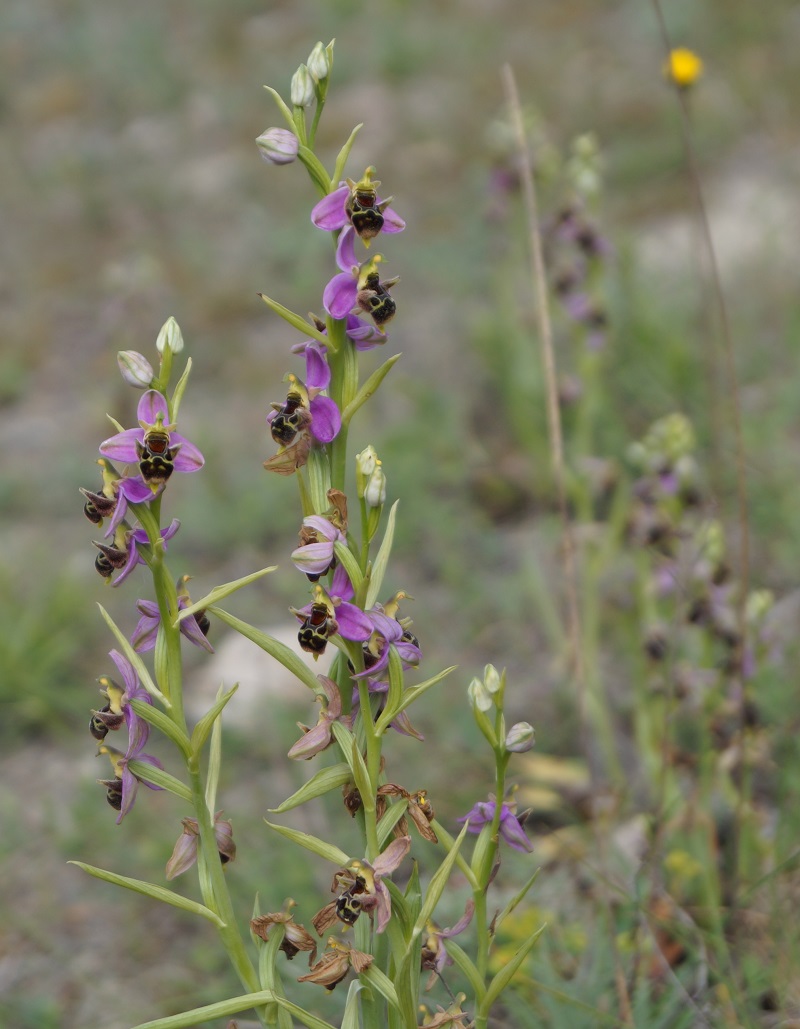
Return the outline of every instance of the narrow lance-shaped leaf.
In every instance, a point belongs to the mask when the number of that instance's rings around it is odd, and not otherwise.
[[[365,608],[369,609],[373,606],[377,599],[383,583],[383,579],[387,568],[392,547],[396,521],[396,512],[399,500],[392,505],[383,539],[371,571],[371,578]]]
[[[358,593],[363,579],[363,575],[357,560],[345,543],[337,540],[334,544],[335,555],[346,571],[356,593]]]
[[[376,733],[383,733],[393,718],[406,709],[420,696],[436,685],[455,670],[459,666],[450,666],[431,678],[422,683],[404,690],[400,702],[392,714],[388,718],[385,710],[376,721]]]
[[[264,85],[264,89],[269,92],[275,101],[288,126],[292,132],[295,132],[295,125],[292,111],[286,104],[278,92],[272,86]]]
[[[176,620],[176,624],[199,611],[207,610],[211,605],[216,604],[243,587],[276,570],[277,566],[269,566],[233,581],[214,587],[207,595],[181,610]]]
[[[276,313],[300,332],[305,335],[309,335],[330,349],[336,350],[330,339],[312,324],[302,317],[264,294],[259,292],[258,296]]]
[[[250,640],[277,660],[305,685],[309,687],[315,695],[319,688],[319,684],[316,677],[299,656],[286,645],[221,608],[215,607],[207,609],[222,621]]]
[[[195,755],[199,755],[216,721],[224,708],[238,689],[239,684],[235,683],[228,692],[222,692],[224,687],[220,686],[216,701],[206,714],[196,724],[191,736],[191,750]]]
[[[311,1029],[337,1029],[331,1024],[308,1012],[284,998],[276,996],[274,992],[269,990],[263,990],[255,993],[243,995],[239,997],[194,1009],[190,1011],[145,1023],[141,1023],[132,1029],[190,1029],[208,1021],[233,1015],[245,1011],[258,1008],[272,1002],[287,1010],[296,1020]]]
[[[455,964],[469,982],[475,995],[476,1003],[480,1004],[486,992],[486,986],[475,964],[461,947],[449,938],[447,944],[447,952]]]
[[[342,427],[348,426],[352,418],[362,405],[376,393],[383,380],[403,354],[397,353],[389,358],[367,378],[351,401],[347,405],[342,412]]]
[[[275,824],[265,819],[265,823],[277,833],[308,850],[341,867],[345,867],[349,863],[350,857],[339,848],[315,837],[297,830]]]
[[[511,913],[525,897],[537,878],[541,869],[537,868],[524,885],[508,903],[495,920],[495,925],[498,929],[502,923]]]
[[[345,1009],[341,1025],[341,1029],[360,1029],[360,1020],[358,998],[358,994],[363,988],[362,984],[356,979],[351,982],[349,987]]]
[[[190,789],[182,782],[164,770],[147,762],[132,760],[127,765],[138,779],[157,786],[190,803],[193,799]]]
[[[211,741],[209,752],[208,767],[205,792],[205,802],[213,819],[216,806],[216,799],[222,763],[222,722],[220,717],[211,723]],[[222,698],[223,687],[221,683],[217,695],[218,701]]]
[[[394,827],[404,815],[407,809],[408,801],[403,798],[390,805],[383,816],[378,823],[377,828],[378,841],[381,848],[391,834]]]
[[[393,1008],[400,1010],[400,1005],[395,987],[389,978],[373,963],[369,968],[362,972],[360,977],[362,982],[366,982],[381,994]]]
[[[177,384],[173,393],[170,414],[171,422],[177,422],[179,409],[188,381],[192,366],[192,360],[190,356],[187,360],[185,368]]]
[[[202,916],[212,922],[219,927],[224,927],[225,923],[217,914],[207,907],[173,892],[163,887],[143,881],[130,878],[77,861],[72,861],[68,863],[75,865],[94,877],[110,883],[150,897],[185,911]]]
[[[470,823],[465,823],[459,835],[454,841],[448,853],[439,868],[434,874],[429,884],[421,910],[414,927],[414,936],[419,935],[425,927],[426,923],[430,920],[452,873],[452,870]]]
[[[342,762],[320,770],[292,795],[274,809],[268,809],[273,813],[283,813],[343,786],[350,781],[352,774],[348,764]]]
[[[150,704],[138,699],[134,699],[129,701],[133,710],[141,719],[160,731],[176,745],[187,758],[191,752],[191,745],[189,739],[179,726],[164,712]]]
[[[339,183],[343,176],[344,170],[352,147],[358,133],[363,126],[363,123],[359,123],[353,129],[348,139],[342,147],[337,157],[331,182],[335,187]]]
[[[492,1005],[509,983],[532,948],[546,927],[546,922],[526,940],[510,960],[504,965],[491,982],[481,1007],[482,1011],[488,1013]]]
[[[368,771],[354,736],[339,722],[334,722],[331,727],[334,735],[351,770],[355,785],[360,793],[365,810],[374,810],[374,804]]]
[[[327,195],[331,190],[331,181],[324,167],[311,149],[301,144],[298,148],[298,158],[304,165],[323,196]]]

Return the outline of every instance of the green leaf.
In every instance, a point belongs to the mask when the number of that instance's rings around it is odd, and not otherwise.
[[[385,710],[376,721],[375,731],[378,735],[386,731],[390,721],[416,701],[420,696],[439,683],[447,676],[456,670],[458,666],[449,666],[431,678],[420,684],[407,688],[403,691],[402,698],[396,709],[388,719]]]
[[[191,747],[189,739],[179,726],[166,714],[152,705],[141,700],[134,699],[129,702],[132,709],[141,719],[160,731],[172,741],[181,751],[186,758],[191,754]]]
[[[404,683],[404,677],[401,659],[394,645],[390,645],[388,662],[389,688],[387,694],[384,713],[388,713],[387,726],[396,717],[397,711],[402,699]]]
[[[400,1011],[400,1005],[394,985],[384,973],[373,963],[369,968],[360,975],[360,980],[367,983],[381,994],[391,1006]]]
[[[217,914],[207,907],[173,892],[163,887],[143,881],[130,878],[77,861],[72,861],[68,863],[75,865],[96,878],[150,897],[185,911],[202,916],[221,928],[225,927],[225,922]]]
[[[389,806],[377,825],[377,831],[378,841],[381,848],[391,834],[394,827],[406,812],[408,802],[403,797]]]
[[[272,823],[265,819],[265,823],[272,829],[289,840],[308,850],[341,867],[346,867],[350,861],[350,856],[335,846],[303,832]]]
[[[287,646],[269,635],[220,608],[213,607],[208,610],[226,624],[253,642],[285,667],[316,694],[320,688],[317,678],[300,657]]]
[[[209,749],[208,765],[205,790],[205,800],[207,808],[213,819],[216,808],[216,800],[222,762],[222,722],[219,718],[211,723],[211,743]],[[221,683],[217,693],[217,702],[222,699],[224,687]]]
[[[332,766],[320,770],[299,789],[276,808],[268,810],[273,813],[283,813],[307,802],[343,786],[350,781],[352,775],[349,765],[343,761]]]
[[[541,868],[537,868],[520,890],[508,903],[499,915],[494,919],[495,929],[499,928],[502,923],[513,911],[524,898],[539,875]]]
[[[338,188],[338,184],[344,178],[344,169],[356,137],[358,133],[363,126],[363,123],[359,123],[352,131],[348,139],[342,147],[337,157],[331,182],[334,188]]]
[[[291,131],[295,134],[296,130],[292,111],[286,104],[278,92],[273,88],[265,84],[263,88],[271,94]]]
[[[345,543],[341,541],[337,541],[334,545],[334,550],[337,558],[345,569],[356,593],[360,588],[364,577],[357,560]]]
[[[239,684],[235,683],[226,693],[219,694],[215,703],[203,717],[197,723],[192,733],[191,742],[191,750],[195,756],[199,755],[217,719],[228,702],[238,689]]]
[[[148,670],[140,656],[133,648],[127,638],[116,625],[102,605],[98,605],[101,615],[113,633],[123,653],[135,670],[141,683],[150,695],[158,700],[165,708],[170,709],[172,705],[160,691],[152,679]]]
[[[432,916],[451,874],[460,848],[470,824],[466,822],[460,833],[451,846],[447,855],[433,876],[429,884],[422,907],[416,921],[413,932],[415,937],[421,933]]]
[[[403,354],[398,353],[393,355],[382,365],[367,378],[351,401],[347,405],[342,412],[342,426],[347,427],[354,415],[362,405],[376,393],[383,380],[394,365]]]
[[[354,783],[361,795],[362,804],[365,810],[373,811],[375,803],[369,775],[367,768],[354,736],[341,722],[333,722],[332,729],[343,755],[349,766],[352,773]]]
[[[304,335],[309,336],[324,344],[329,349],[335,349],[327,335],[323,334],[316,326],[264,294],[260,293],[257,295],[276,313]]]
[[[153,784],[190,803],[193,799],[191,792],[187,786],[179,780],[162,769],[143,761],[130,760],[128,766],[135,776],[145,782]]]
[[[480,1004],[486,992],[486,986],[478,971],[476,966],[469,957],[452,939],[448,939],[446,945],[448,954],[459,969],[469,982],[475,995],[476,1003]]]
[[[546,922],[530,936],[521,946],[510,960],[501,969],[495,976],[489,986],[485,997],[480,1007],[482,1011],[488,1013],[492,1005],[507,986],[522,963],[546,927]]]
[[[324,167],[311,149],[301,144],[298,148],[298,158],[307,169],[312,179],[318,186],[323,196],[327,196],[331,191],[332,183]]]
[[[358,979],[351,981],[348,991],[347,1000],[343,1017],[341,1024],[341,1029],[360,1029],[358,994],[363,988],[361,983]]]
[[[387,527],[378,553],[372,568],[370,584],[365,605],[366,610],[371,608],[376,601],[382,585],[384,576],[387,568],[391,551],[396,521],[396,512],[399,500],[392,505],[387,523]]]
[[[311,1029],[337,1029],[329,1023],[297,1006],[283,997],[278,997],[270,989],[244,995],[224,1001],[196,1008],[179,1014],[137,1025],[132,1029],[192,1029],[202,1022],[234,1015],[243,1011],[260,1008],[269,1003],[274,1003],[285,1009],[299,1022]]]
[[[214,587],[209,593],[199,600],[194,602],[189,606],[181,609],[176,620],[177,624],[199,611],[203,611],[251,583],[276,570],[277,566],[268,566],[236,580]]]
[[[177,423],[179,409],[188,381],[192,366],[192,360],[189,356],[184,370],[173,392],[171,404],[171,418],[173,422]]]

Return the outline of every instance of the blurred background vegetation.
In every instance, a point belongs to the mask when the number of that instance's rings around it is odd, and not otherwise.
[[[78,487],[96,488],[96,444],[109,433],[106,411],[129,423],[133,405],[113,359],[120,348],[148,353],[168,314],[179,321],[195,366],[180,428],[206,453],[206,469],[173,491],[182,530],[171,549],[176,572],[193,574],[195,594],[268,563],[282,568],[237,602],[241,615],[270,628],[292,623],[286,607],[305,601],[288,559],[298,523],[295,484],[261,471],[272,448],[263,420],[290,364],[291,333],[255,296],[261,290],[300,312],[318,309],[331,266],[328,242],[307,220],[314,197],[302,173],[261,163],[253,139],[280,119],[262,83],[286,92],[291,75],[317,40],[337,39],[333,83],[319,138],[331,159],[354,124],[364,122],[348,171],[356,176],[371,162],[410,227],[388,249],[387,274],[401,276],[390,346],[404,354],[379,403],[366,409],[353,434],[356,448],[374,442],[401,503],[393,586],[412,593],[427,669],[458,662],[460,671],[422,710],[419,722],[437,750],[437,816],[449,822],[468,808],[487,768],[465,703],[465,684],[487,661],[509,668],[513,713],[533,721],[542,752],[580,759],[578,720],[558,644],[562,589],[540,377],[516,198],[499,214],[491,183],[499,161],[497,122],[505,116],[499,67],[512,64],[540,153],[567,154],[576,135],[594,132],[603,157],[604,191],[594,216],[613,249],[605,284],[610,322],[588,456],[619,463],[652,421],[676,409],[690,417],[718,515],[736,538],[732,437],[725,383],[709,356],[719,346],[674,97],[661,76],[663,49],[651,4],[640,0],[521,3],[517,0],[268,2],[207,0],[102,4],[79,0],[11,0],[0,9],[0,185],[4,220],[0,244],[0,436],[4,461],[0,481],[0,668],[2,807],[0,873],[8,887],[0,929],[0,1023],[19,1029],[116,1027],[221,996],[225,975],[199,927],[82,877],[63,863],[73,856],[140,877],[158,876],[178,832],[164,827],[169,800],[157,798],[118,830],[94,780],[99,775],[84,724],[111,644],[95,607],[99,601],[124,623],[143,580],[109,591],[93,570],[92,528],[82,515]],[[673,40],[702,54],[707,72],[690,99],[694,138],[718,253],[742,387],[755,585],[773,588],[783,605],[785,641],[796,636],[800,446],[796,390],[800,327],[797,293],[800,16],[796,3],[672,0],[666,12]],[[283,756],[307,704],[272,691],[262,736],[235,735],[223,795],[240,847],[236,887],[244,917],[257,890],[272,909],[316,880],[263,836],[260,819],[298,780]],[[601,1008],[612,990],[605,949],[594,945],[580,890],[556,877],[545,915],[555,927],[536,973],[552,990],[537,1010],[542,1025],[600,1025],[557,997],[559,991]],[[784,723],[773,753],[785,774],[770,796],[780,807],[796,799],[796,689],[786,670],[763,701],[770,717]],[[636,1026],[691,1025],[668,989],[661,1000],[636,995]],[[599,657],[623,699],[630,670],[626,657],[610,652]],[[511,375],[498,382],[498,361],[515,338],[531,349]],[[562,203],[556,175],[543,195],[544,217],[553,217]],[[400,740],[400,760],[414,758],[414,741]],[[613,597],[625,596],[625,576],[608,584]]]

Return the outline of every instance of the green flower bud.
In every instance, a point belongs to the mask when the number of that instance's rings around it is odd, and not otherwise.
[[[475,676],[470,683],[468,689],[468,696],[473,707],[479,711],[486,712],[492,707],[492,695],[486,688],[484,681]]]
[[[386,477],[382,469],[380,460],[376,460],[376,465],[366,484],[364,497],[367,507],[374,509],[378,508],[382,508],[386,500]]]
[[[326,49],[320,41],[314,47],[309,57],[307,64],[308,71],[316,82],[322,82],[328,78],[331,68],[331,63]]]
[[[171,316],[163,325],[158,335],[156,342],[156,348],[160,354],[164,354],[167,348],[175,355],[184,349],[184,343],[181,331],[174,317]]]
[[[300,65],[292,78],[290,93],[291,102],[294,107],[307,108],[313,103],[315,96],[314,81],[306,65]]]
[[[490,664],[486,664],[484,671],[484,684],[487,691],[492,695],[496,694],[501,689],[501,677],[496,668]]]
[[[118,365],[125,383],[137,389],[145,390],[149,389],[154,377],[154,373],[151,365],[143,355],[135,351],[122,351],[117,354]]]
[[[535,743],[535,733],[533,727],[527,722],[519,722],[514,724],[508,732],[505,739],[505,749],[510,752],[521,753],[531,750]]]
[[[364,498],[367,485],[377,465],[378,461],[377,454],[373,446],[369,445],[363,451],[356,455],[356,476],[357,494],[360,499]]]

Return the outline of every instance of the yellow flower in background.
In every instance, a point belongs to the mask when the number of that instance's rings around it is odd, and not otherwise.
[[[675,84],[679,89],[688,89],[703,75],[703,62],[699,56],[687,48],[676,48],[671,50],[663,69],[665,77]]]

